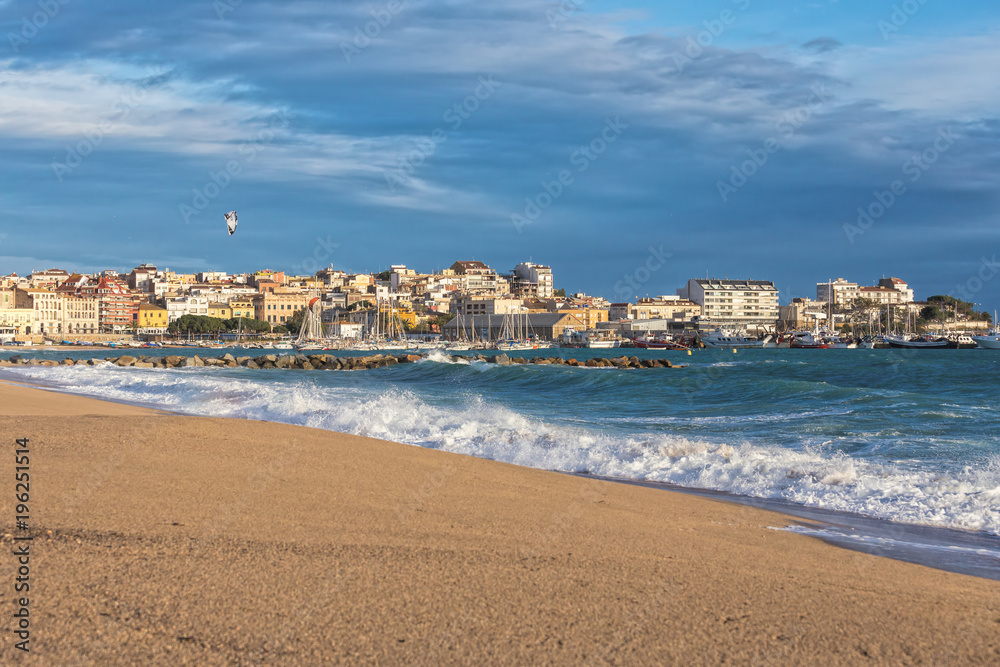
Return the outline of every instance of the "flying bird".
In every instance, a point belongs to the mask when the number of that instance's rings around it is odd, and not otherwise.
[[[225,217],[230,237],[234,233],[237,227],[237,215],[235,210],[229,212],[225,214]]]

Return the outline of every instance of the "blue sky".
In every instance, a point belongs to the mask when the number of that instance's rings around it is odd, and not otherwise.
[[[247,271],[267,267],[298,272],[330,264],[349,271],[378,271],[398,262],[429,272],[461,259],[479,259],[502,271],[528,259],[552,265],[558,286],[613,298],[673,292],[690,278],[708,275],[774,280],[784,298],[815,295],[815,282],[841,276],[867,284],[892,274],[910,282],[919,297],[952,292],[992,309],[1000,307],[1000,275],[992,267],[1000,236],[1000,90],[994,70],[1000,56],[1000,13],[992,2],[854,0],[765,3],[761,0],[653,3],[640,1],[350,2],[229,0],[161,3],[73,0],[0,1],[0,270],[129,268],[146,261],[177,270]],[[238,234],[227,236],[223,214],[233,208],[241,215]],[[654,253],[671,255],[655,271],[642,270]]]

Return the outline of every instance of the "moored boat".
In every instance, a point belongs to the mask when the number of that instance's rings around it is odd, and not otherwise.
[[[701,337],[701,340],[707,347],[720,348],[744,349],[751,348],[763,349],[771,340],[771,336],[767,336],[762,339],[756,339],[746,336],[745,333],[730,330],[726,330],[719,328]]]
[[[911,338],[901,335],[899,336],[887,336],[883,338],[892,348],[903,349],[946,349],[957,347],[957,344],[943,337],[935,337],[928,335],[924,335]]]
[[[972,340],[982,349],[987,349],[996,350],[1000,349],[1000,329],[995,329],[982,336],[971,336]]]

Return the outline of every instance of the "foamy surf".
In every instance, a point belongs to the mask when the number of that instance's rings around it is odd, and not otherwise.
[[[453,452],[535,468],[669,484],[786,501],[893,521],[976,530],[1000,535],[1000,462],[995,457],[985,466],[944,471],[919,461],[866,460],[820,447],[803,449],[682,436],[661,430],[654,432],[604,428],[599,422],[534,417],[484,397],[474,381],[455,383],[450,393],[425,396],[416,390],[365,380],[363,374],[315,375],[201,368],[170,371],[102,367],[16,368],[16,375],[57,386],[64,391],[121,401],[152,405],[193,415],[261,419],[349,433]]]

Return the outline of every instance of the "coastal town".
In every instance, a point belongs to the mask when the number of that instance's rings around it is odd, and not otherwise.
[[[721,348],[776,344],[785,332],[824,332],[855,337],[934,330],[971,333],[990,328],[991,316],[949,296],[916,301],[913,290],[900,278],[883,278],[868,286],[840,278],[816,283],[816,299],[798,298],[779,306],[779,291],[771,281],[693,278],[670,294],[615,301],[556,288],[552,267],[524,261],[508,272],[499,272],[480,261],[459,261],[436,273],[422,273],[401,264],[379,273],[349,273],[329,267],[306,276],[268,270],[239,274],[216,272],[180,273],[145,263],[126,273],[110,270],[88,275],[56,268],[0,277],[0,340],[8,344],[93,343],[127,339],[149,342],[211,337],[220,341],[293,338],[349,344],[365,341],[436,340],[535,346],[551,342],[580,347],[687,347],[698,341],[720,342]]]

